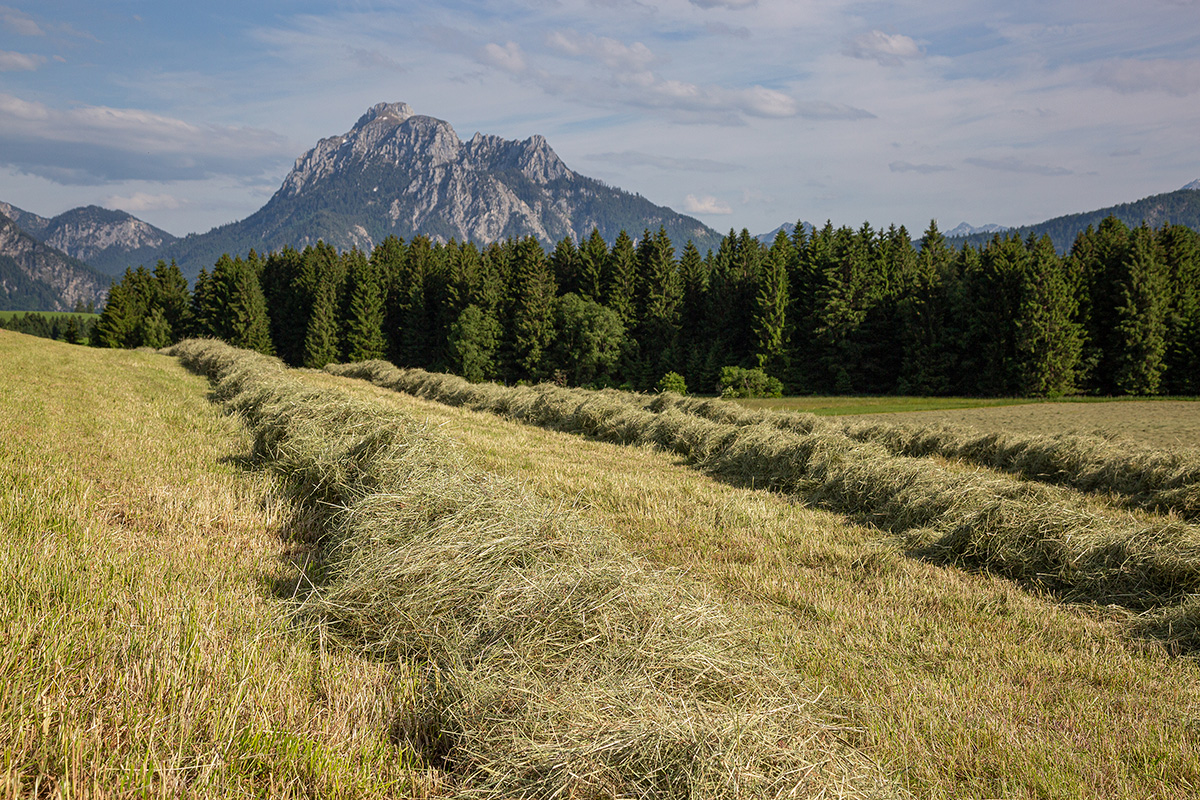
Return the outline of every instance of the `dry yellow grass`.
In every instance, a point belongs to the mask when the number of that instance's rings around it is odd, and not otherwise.
[[[857,526],[841,516],[809,508],[784,495],[734,487],[706,477],[659,450],[594,442],[356,384],[343,384],[358,395],[413,411],[464,445],[480,465],[522,481],[577,508],[590,519],[619,532],[632,547],[663,564],[684,568],[693,579],[714,587],[751,617],[777,647],[778,658],[843,715],[854,742],[921,797],[1191,798],[1200,792],[1200,672],[1194,659],[1170,657],[1160,645],[1125,637],[1126,611],[1066,604],[1021,590],[1004,579],[934,565],[901,555],[900,544],[877,530]],[[338,386],[337,380],[312,373],[308,379],[321,386]]]
[[[388,737],[388,724],[412,694],[404,673],[332,648],[286,624],[284,595],[298,574],[289,561],[304,554],[285,539],[295,521],[270,476],[238,467],[250,444],[239,423],[206,402],[207,382],[184,371],[175,360],[152,353],[92,350],[0,331],[0,605],[0,796],[50,798],[155,797],[410,797],[421,785]]]

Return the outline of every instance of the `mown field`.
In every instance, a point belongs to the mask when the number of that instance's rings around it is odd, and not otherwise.
[[[1047,469],[1045,442],[926,434],[735,411],[734,407],[529,388],[504,394],[377,366],[289,372],[260,357],[197,344],[176,349],[184,362],[215,380],[211,405],[205,382],[168,356],[77,348],[0,333],[3,413],[0,520],[16,532],[4,545],[10,595],[0,702],[0,745],[9,793],[145,794],[344,796],[413,795],[641,796],[1192,797],[1200,790],[1200,669],[1195,656],[1200,539],[1190,518],[1189,454],[1153,452],[1120,468],[1101,440],[1079,443]]]

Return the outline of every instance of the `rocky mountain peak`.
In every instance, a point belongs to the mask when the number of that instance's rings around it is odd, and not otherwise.
[[[1182,187],[1182,189],[1189,190],[1200,190],[1200,178],[1189,183]]]
[[[355,130],[363,128],[374,122],[385,124],[396,125],[415,115],[414,110],[406,103],[401,102],[397,103],[378,103],[361,116],[354,126]]]

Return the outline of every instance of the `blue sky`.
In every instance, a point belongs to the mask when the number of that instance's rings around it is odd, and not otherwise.
[[[479,131],[520,139],[542,133],[571,168],[695,216],[716,228],[765,232],[786,221],[905,224],[918,236],[934,217],[945,230],[961,222],[1018,225],[1171,191],[1200,176],[1200,0],[889,2],[765,0],[548,0],[456,2],[76,2],[7,0],[0,8],[0,200],[48,217],[85,203],[121,208],[180,236],[243,218],[267,202],[297,158],[320,138],[346,132],[366,109],[379,102],[407,102],[419,113],[447,120],[464,139]]]

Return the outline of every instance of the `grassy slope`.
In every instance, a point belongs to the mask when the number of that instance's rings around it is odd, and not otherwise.
[[[465,445],[482,466],[514,477],[579,507],[589,518],[622,534],[631,546],[664,564],[682,567],[754,616],[786,662],[859,732],[852,742],[902,777],[918,797],[1192,797],[1200,787],[1200,670],[1194,660],[1169,658],[1158,645],[1128,640],[1121,634],[1118,611],[1066,605],[1021,591],[1005,580],[935,566],[901,556],[896,542],[836,515],[810,509],[785,496],[732,487],[697,475],[695,471],[652,449],[612,446],[427,402],[360,384],[345,384],[355,393],[416,411]],[[312,381],[337,386],[337,380],[314,374]]]
[[[223,416],[205,400],[206,383],[163,355],[75,347],[0,330],[0,662],[0,796],[410,796],[410,776],[387,737],[387,723],[407,692],[400,674],[349,655],[314,647],[308,637],[288,631],[274,587],[294,578],[283,556],[289,509],[265,473],[246,473],[235,462],[250,446],[235,419]]]

